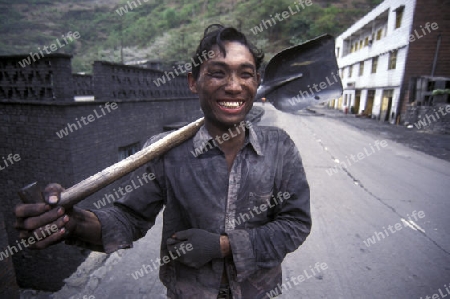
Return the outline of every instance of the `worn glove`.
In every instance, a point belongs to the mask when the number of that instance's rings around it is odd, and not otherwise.
[[[220,243],[220,234],[211,233],[205,230],[199,229],[189,229],[175,233],[172,237],[167,240],[167,247],[170,252],[172,252],[172,256],[179,256],[177,260],[186,265],[198,269],[215,258],[222,258],[222,253]]]

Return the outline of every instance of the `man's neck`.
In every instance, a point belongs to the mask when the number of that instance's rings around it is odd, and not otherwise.
[[[227,128],[225,127],[218,127],[205,121],[205,126],[208,132],[213,138],[220,149],[227,155],[231,154],[234,155],[241,149],[245,141],[245,126],[238,124],[235,126]]]

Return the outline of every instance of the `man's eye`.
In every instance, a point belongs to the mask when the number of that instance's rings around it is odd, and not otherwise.
[[[250,78],[254,77],[254,74],[249,72],[245,72],[241,74],[242,78],[247,78],[245,79]]]
[[[207,74],[212,77],[215,78],[219,78],[221,79],[225,77],[225,73],[222,71],[211,71],[213,72],[208,72]]]

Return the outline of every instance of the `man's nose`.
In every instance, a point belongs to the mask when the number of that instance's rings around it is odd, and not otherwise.
[[[242,86],[240,78],[236,75],[238,74],[230,74],[228,78],[227,82],[225,86],[225,90],[228,92],[241,92],[242,90]]]

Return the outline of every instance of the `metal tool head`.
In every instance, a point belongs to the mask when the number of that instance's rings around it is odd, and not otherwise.
[[[294,112],[308,107],[309,106],[326,102],[339,97],[342,95],[343,89],[338,71],[338,67],[335,54],[335,41],[333,36],[329,35],[324,35],[299,45],[288,48],[275,55],[269,62],[265,70],[264,77],[256,96],[257,100],[264,97],[278,109],[287,112]]]

